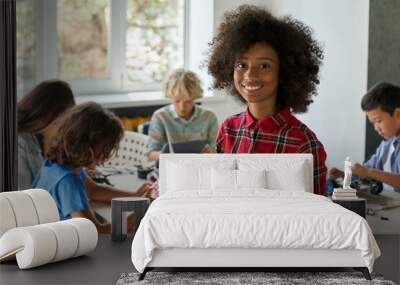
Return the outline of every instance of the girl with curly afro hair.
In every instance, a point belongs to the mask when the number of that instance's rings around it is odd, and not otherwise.
[[[313,39],[311,29],[302,23],[290,17],[277,18],[264,8],[247,5],[243,5],[226,13],[216,35],[210,45],[210,51],[208,63],[208,71],[213,77],[213,89],[226,89],[231,95],[237,97],[248,106],[246,111],[230,117],[224,121],[219,130],[216,141],[217,152],[224,153],[312,153],[314,160],[314,193],[325,194],[326,188],[326,154],[323,146],[312,131],[291,114],[306,112],[309,104],[313,102],[312,97],[316,95],[316,87],[319,82],[319,69],[323,56],[323,52],[318,43]]]

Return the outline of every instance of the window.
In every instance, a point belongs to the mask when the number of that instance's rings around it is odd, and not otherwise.
[[[128,0],[127,15],[126,44],[126,79],[130,82],[160,83],[170,70],[184,66],[184,0],[154,1],[146,1]]]
[[[206,71],[199,69],[208,43],[211,39],[213,30],[213,0],[194,1],[190,0],[34,0],[22,0],[18,2],[30,7],[34,19],[25,17],[21,8],[17,20],[17,27],[22,26],[29,27],[22,36],[26,38],[26,34],[35,34],[36,36],[30,51],[35,83],[51,78],[59,78],[69,82],[77,95],[103,94],[161,90],[161,84],[168,72],[174,69],[182,67],[188,68],[198,73],[203,81],[207,81]],[[207,82],[203,88],[207,90]]]
[[[113,0],[42,0],[37,2],[39,13],[39,43],[38,49],[47,51],[41,54],[39,63],[42,80],[54,77],[69,81],[77,93],[97,93],[143,90],[159,90],[164,77],[170,70],[181,67],[185,67],[185,18],[189,0]]]
[[[57,62],[58,72],[57,77],[63,80],[79,80],[104,79],[107,77],[108,69],[107,59],[110,51],[108,45],[110,20],[109,11],[108,0],[57,0],[57,20],[56,24],[57,30]]]
[[[17,93],[19,98],[35,85],[36,79],[35,61],[36,55],[36,39],[35,35],[36,31],[35,2],[31,0],[19,0],[16,4],[17,29],[16,34],[16,53],[17,59],[16,63],[17,67]]]

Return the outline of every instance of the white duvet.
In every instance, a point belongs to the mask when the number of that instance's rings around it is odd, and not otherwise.
[[[324,249],[359,249],[367,267],[372,271],[374,260],[380,255],[380,251],[365,219],[319,195],[304,192],[286,191],[273,191],[257,189],[250,189],[246,191],[228,192],[218,197],[204,194],[200,195],[195,191],[174,192],[166,194],[154,201],[143,219],[134,238],[132,246],[132,261],[136,269],[141,273],[152,258],[155,249],[176,248],[257,248]]]

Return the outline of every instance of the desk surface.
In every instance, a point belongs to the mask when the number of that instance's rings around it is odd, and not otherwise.
[[[107,179],[108,177],[109,182],[119,189],[126,191],[132,191],[134,192],[147,180],[138,178],[137,174],[137,170],[134,166],[129,168],[123,169],[120,170],[111,168],[102,168],[101,167],[100,172],[107,175],[108,174]]]
[[[115,284],[122,273],[130,272],[134,271],[130,256],[131,250],[132,237],[122,242],[111,242],[111,235],[99,235],[99,239],[98,244],[95,250],[87,255],[41,266],[36,268],[25,270],[19,270],[16,261],[9,262],[0,264],[0,283],[3,285],[14,284],[12,285],[21,284]]]
[[[387,234],[400,235],[400,206],[388,209],[381,210],[377,210],[383,205],[400,205],[400,193],[388,190],[385,190],[378,195],[374,195],[362,193],[358,193],[358,196],[362,197],[367,199],[367,208],[375,210],[375,215],[367,215],[367,220],[374,234],[387,235]]]
[[[137,190],[146,180],[138,178],[135,170],[130,173],[120,174],[116,174],[108,176],[109,182],[117,188],[125,191],[132,192],[136,192]],[[110,203],[106,203],[94,201],[89,201],[90,206],[95,212],[106,220],[111,222],[111,207]]]

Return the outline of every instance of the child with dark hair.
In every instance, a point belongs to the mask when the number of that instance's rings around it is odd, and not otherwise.
[[[400,87],[384,82],[373,85],[363,97],[361,103],[362,110],[365,111],[369,120],[373,125],[378,134],[384,138],[375,152],[363,165],[356,163],[352,166],[352,173],[355,175],[379,181],[385,183],[387,188],[394,188],[395,192],[400,192],[400,147],[399,143],[400,139]],[[344,176],[344,172],[334,167],[329,170],[329,178],[333,179]]]
[[[62,114],[75,105],[74,96],[70,86],[66,82],[59,80],[48,80],[39,84],[20,100],[17,105],[18,148],[18,183],[19,189],[29,189],[34,179],[42,164],[44,155],[55,134],[59,120],[58,119]]]
[[[227,118],[220,127],[216,141],[218,153],[312,153],[314,160],[314,192],[318,194],[326,194],[326,169],[325,164],[326,154],[323,146],[312,131],[305,125],[293,116],[292,112],[299,113],[306,112],[309,105],[313,102],[312,96],[316,95],[316,87],[319,82],[318,75],[323,53],[318,43],[313,39],[310,28],[298,21],[289,17],[279,19],[270,14],[266,9],[255,6],[243,5],[225,14],[216,36],[211,44],[208,71],[214,77],[213,85],[214,89],[227,89],[231,95],[235,96],[247,105],[247,111]]]
[[[117,148],[123,136],[123,129],[119,120],[114,114],[104,109],[96,103],[89,102],[77,106],[73,108],[61,118],[58,134],[47,153],[47,157],[33,183],[33,188],[41,188],[47,190],[55,200],[61,220],[68,219],[72,217],[84,217],[93,221],[100,233],[110,233],[111,228],[109,223],[102,224],[96,219],[89,206],[86,191],[96,191],[95,187],[108,187],[97,185],[87,177],[83,168],[93,168],[110,157]],[[113,196],[150,196],[153,189],[146,184],[135,193],[119,191],[108,189],[108,201]],[[134,221],[129,221],[130,229]]]

